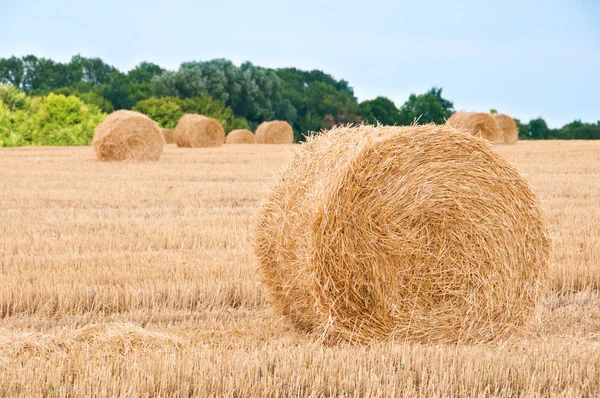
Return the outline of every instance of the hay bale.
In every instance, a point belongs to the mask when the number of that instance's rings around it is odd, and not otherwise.
[[[500,131],[502,138],[502,143],[507,144],[515,144],[518,140],[518,129],[514,119],[509,116],[505,114],[494,114],[492,115],[496,122]]]
[[[493,143],[501,143],[503,138],[497,124],[492,116],[486,113],[472,112],[455,112],[445,123],[455,128],[464,129],[473,135],[484,138]]]
[[[102,123],[95,130],[93,140],[93,144],[98,160],[108,161],[115,160],[134,160],[139,161],[158,160],[162,154],[164,143],[164,139],[160,129],[156,123],[145,115],[137,112],[126,110],[119,110],[106,117]]]
[[[227,135],[226,140],[226,144],[255,144],[255,138],[254,134],[250,131],[246,129],[236,129],[238,130],[233,130]]]
[[[174,131],[169,129],[162,128],[161,130],[165,141],[165,144],[174,144],[175,142],[175,138]]]
[[[175,138],[176,144],[180,147],[189,147],[193,148],[200,147],[217,147],[223,144],[225,137],[225,133],[220,123],[216,119],[196,114],[185,114],[179,121],[175,131]]]
[[[294,139],[293,129],[289,123],[285,121],[277,121],[262,122],[256,131],[255,139],[257,144],[292,144]]]
[[[339,340],[366,343],[383,340],[404,340],[426,342],[474,342],[494,340],[509,335],[529,318],[546,280],[550,245],[539,201],[524,178],[484,140],[448,126],[432,125],[406,127],[382,126],[339,127],[304,143],[278,180],[260,213],[255,244],[261,278],[268,289],[275,309],[298,329]]]

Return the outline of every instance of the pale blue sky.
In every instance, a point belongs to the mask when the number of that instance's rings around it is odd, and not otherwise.
[[[238,64],[247,60],[259,65],[271,67],[295,66],[304,69],[319,69],[349,81],[360,101],[384,94],[401,106],[411,92],[421,93],[433,86],[443,87],[445,97],[453,101],[456,109],[486,111],[493,107],[524,120],[542,115],[553,128],[578,118],[587,121],[600,121],[600,0],[530,0],[495,2],[468,0],[395,1],[379,0],[363,1],[265,0],[247,1],[219,0],[208,2],[180,0],[114,1],[37,0],[33,1],[0,0],[0,57],[31,54],[66,62],[76,53],[89,57],[98,57],[126,72],[144,59],[174,70],[184,61],[228,58]]]

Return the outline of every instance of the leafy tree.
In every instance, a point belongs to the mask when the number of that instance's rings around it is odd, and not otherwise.
[[[410,125],[416,121],[420,124],[432,123],[443,124],[454,112],[452,101],[447,100],[442,97],[442,89],[434,87],[424,94],[419,95],[411,94],[406,102],[401,106],[399,114],[399,124],[404,125]]]
[[[132,92],[132,83],[130,78],[126,75],[118,71],[112,73],[108,79],[107,83],[98,86],[99,93],[107,99],[111,103],[115,110],[124,109],[131,109],[136,102]]]
[[[529,129],[527,124],[522,124],[519,119],[515,118],[513,118],[517,126],[518,132],[518,136],[520,140],[530,139],[529,133]]]
[[[183,63],[178,72],[165,72],[159,76],[152,77],[151,83],[155,96],[171,96],[183,98],[192,98],[207,95],[217,100],[221,100],[232,109],[236,116],[242,117],[255,124],[275,118],[282,118],[288,120],[296,115],[291,105],[282,98],[282,84],[276,73],[272,70],[255,66],[247,62],[238,67],[230,61],[222,59],[217,59],[205,62],[191,62]]]
[[[5,60],[4,58],[0,59],[0,83],[8,83],[18,88],[20,88],[23,81],[24,73],[24,68],[22,60],[14,56],[11,57]]]
[[[165,70],[158,65],[148,62],[142,62],[133,69],[127,73],[131,79],[133,83],[138,84],[146,83],[150,83],[154,76],[160,76]]]
[[[490,109],[490,114],[496,114],[499,112],[495,109],[494,108]]]
[[[398,123],[399,117],[399,110],[392,101],[385,97],[380,96],[373,100],[367,100],[360,103],[359,108],[360,114],[362,121],[370,124],[374,124],[378,122],[385,125],[394,125]]]
[[[288,101],[295,111],[297,116],[285,118],[293,125],[297,141],[302,141],[308,132],[329,128],[336,124],[343,123],[352,123],[360,121],[358,102],[351,88],[345,80],[338,81],[329,75],[317,70],[309,71],[304,71],[294,68],[283,68],[277,70],[277,74],[283,82],[283,98]]]
[[[550,130],[547,125],[545,121],[541,117],[529,121],[528,125],[529,135],[530,139],[547,139],[550,134]]]

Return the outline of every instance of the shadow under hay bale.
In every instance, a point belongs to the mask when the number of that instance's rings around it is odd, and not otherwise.
[[[444,343],[489,341],[509,336],[532,315],[539,295],[545,289],[550,245],[539,201],[524,178],[484,140],[448,126],[425,125],[408,127],[374,126],[336,128],[304,143],[276,183],[260,213],[255,244],[261,277],[269,292],[275,309],[298,329],[339,340],[364,343],[392,340]]]
[[[502,143],[511,145],[516,143],[518,140],[518,129],[514,119],[509,116],[505,114],[494,114],[492,115],[496,122],[500,131],[502,139]]]
[[[496,122],[490,114],[477,112],[455,112],[445,123],[455,128],[467,130],[470,133],[475,136],[481,137],[493,143],[502,143],[503,138]]]
[[[291,125],[285,121],[279,121],[262,122],[256,130],[255,140],[257,144],[292,144],[294,141],[294,134]]]
[[[137,112],[126,110],[119,110],[106,117],[102,123],[95,129],[94,136],[92,141],[96,154],[98,160],[107,161],[136,160],[134,161],[151,161],[158,160],[162,154],[164,143],[163,135],[160,129],[156,123],[145,115]]]
[[[162,128],[164,129],[161,129],[165,142],[165,144],[174,144],[175,142],[175,137],[174,132],[173,130]]]
[[[226,144],[255,144],[255,138],[254,134],[250,131],[246,129],[240,129],[236,130],[232,130],[226,137]]]
[[[179,121],[175,131],[175,138],[176,144],[180,147],[189,147],[193,148],[204,147],[217,147],[222,145],[225,139],[225,133],[220,123],[216,119],[196,114],[185,114]]]

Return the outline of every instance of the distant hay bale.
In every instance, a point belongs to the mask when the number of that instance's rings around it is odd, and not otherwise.
[[[292,144],[294,140],[293,130],[290,124],[285,121],[277,121],[262,122],[256,131],[255,139],[257,144]]]
[[[175,142],[175,140],[174,131],[169,129],[162,128],[161,130],[166,144],[174,144]]]
[[[233,130],[226,136],[226,144],[255,144],[255,138],[254,134],[250,131],[246,129],[239,129]]]
[[[502,139],[502,143],[507,144],[515,144],[518,140],[518,129],[514,119],[509,116],[505,114],[494,114],[492,115],[496,122],[498,126],[501,133]]]
[[[195,114],[185,114],[179,121],[175,131],[175,138],[176,144],[180,147],[189,147],[193,148],[202,147],[217,147],[223,144],[225,137],[225,133],[221,125],[216,119]]]
[[[475,112],[455,112],[445,123],[455,128],[464,129],[473,135],[481,137],[491,142],[496,143],[502,142],[502,135],[494,119],[490,114]]]
[[[96,154],[98,160],[107,161],[133,160],[138,161],[148,161],[158,160],[162,154],[164,143],[164,139],[161,130],[155,122],[146,116],[137,112],[126,110],[119,110],[107,116],[104,120],[95,130],[93,140],[93,144]]]
[[[365,343],[387,340],[447,343],[489,341],[508,336],[522,325],[532,314],[546,281],[550,245],[539,201],[524,178],[484,140],[448,126],[431,125],[409,127],[381,126],[338,127],[304,143],[276,183],[259,216],[255,246],[261,277],[269,292],[276,311],[299,329],[337,340]]]

